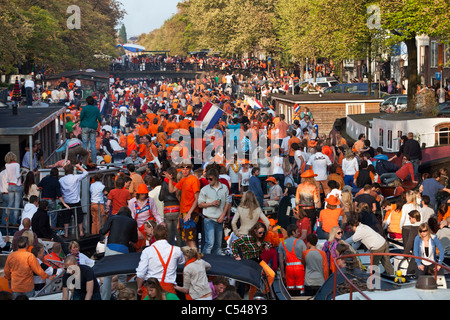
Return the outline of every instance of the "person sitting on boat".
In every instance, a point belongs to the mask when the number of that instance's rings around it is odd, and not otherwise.
[[[406,180],[410,177],[413,183],[417,184],[418,182],[418,177],[415,176],[413,165],[410,161],[409,155],[404,155],[403,158],[402,165],[396,172],[386,173],[382,174],[380,178],[382,183],[388,185],[392,183],[397,179],[400,179],[402,182]]]
[[[404,203],[404,199],[398,199],[396,203],[392,204],[388,200],[384,200],[382,204],[382,209],[386,212],[384,221],[383,222],[383,229],[387,231],[389,238],[394,239],[402,239],[402,231],[400,225],[400,221],[402,213],[402,208]]]

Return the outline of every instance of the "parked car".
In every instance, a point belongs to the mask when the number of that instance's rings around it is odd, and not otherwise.
[[[335,86],[328,88],[324,89],[324,93],[350,93],[366,95],[368,94],[368,83],[346,83],[342,84],[339,84]],[[371,86],[371,95],[374,96],[376,91],[380,89],[379,84],[380,83],[372,83]],[[384,97],[387,93],[382,91],[380,97]]]
[[[450,115],[450,101],[446,101],[443,103],[438,104],[439,110],[438,116],[444,116],[449,117]]]
[[[393,113],[406,110],[407,108],[407,95],[390,95],[381,103],[380,104],[380,112]]]

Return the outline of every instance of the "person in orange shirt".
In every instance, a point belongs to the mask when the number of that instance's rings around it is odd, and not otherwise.
[[[296,132],[295,131],[291,131],[287,134],[291,137],[290,138],[288,141],[288,142],[289,162],[293,165],[295,161],[294,157],[295,151],[292,147],[292,143],[296,143],[300,145],[302,141],[296,136]]]
[[[167,135],[170,137],[177,128],[178,130],[178,125],[174,120],[174,116],[169,116],[168,121],[165,127],[165,132],[167,132]]]
[[[289,125],[285,120],[285,116],[286,115],[282,114],[280,116],[280,121],[277,123],[275,128],[278,129],[279,129],[278,138],[280,140],[280,144],[281,144],[281,140],[287,137],[287,133],[289,126]]]
[[[171,174],[164,173],[165,178],[169,179],[169,192],[173,193],[177,190],[181,190],[180,209],[180,222],[182,238],[188,246],[194,247],[196,246],[197,232],[197,225],[199,218],[197,210],[198,204],[198,198],[200,190],[200,181],[196,176],[192,174],[192,164],[182,164],[182,171],[183,177],[179,182],[174,185]]]
[[[48,275],[40,265],[35,255],[28,251],[28,238],[24,236],[19,237],[17,242],[18,246],[18,250],[13,252],[8,255],[4,268],[4,277],[11,282],[10,286],[14,299],[18,296],[23,294],[30,298],[34,296],[34,276],[36,275],[41,277],[41,279],[51,278]]]
[[[147,135],[143,137],[143,142],[145,146],[145,153],[146,163],[149,163],[153,161],[155,156],[156,158],[158,155],[158,150],[152,139],[153,138],[149,135]]]
[[[146,121],[145,120],[139,128],[139,131],[138,132],[140,137],[147,135],[149,132],[149,123]]]
[[[183,116],[181,114],[180,118],[179,116],[178,129],[182,129],[189,130],[190,126],[190,121]]]
[[[166,132],[165,133],[162,127],[159,127],[158,129],[158,133],[156,135],[156,140],[163,148],[164,150],[166,147],[167,140],[168,138]]]
[[[129,156],[132,150],[134,150],[138,151],[138,147],[136,143],[139,136],[135,136],[135,134],[133,133],[129,133],[126,138],[127,142],[127,149],[126,147],[127,152],[127,156]]]
[[[149,127],[148,129],[148,133],[146,134],[149,134],[153,136],[157,136],[155,135],[157,134],[159,125],[158,126],[159,120],[156,116],[154,119],[153,117],[152,123]]]

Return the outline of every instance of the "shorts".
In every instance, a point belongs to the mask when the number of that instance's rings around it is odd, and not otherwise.
[[[184,217],[185,213],[180,215],[180,220],[181,236],[184,241],[195,241],[197,238],[197,224],[199,220],[199,216],[197,214],[195,217],[191,217],[188,221],[184,221]]]
[[[63,224],[70,224],[72,215],[76,213],[77,224],[79,224],[83,222],[83,214],[84,214],[81,207],[81,202],[77,202],[79,203],[68,204],[70,203],[66,204],[73,209],[67,209],[61,212],[61,219]]]

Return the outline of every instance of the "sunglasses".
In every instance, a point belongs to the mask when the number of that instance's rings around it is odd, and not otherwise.
[[[339,235],[340,235],[344,232],[340,231],[336,233],[338,234]]]
[[[261,231],[263,232],[258,232],[259,235],[262,235],[266,233],[265,231]]]
[[[420,233],[424,233],[428,232],[428,230],[419,230]]]
[[[208,181],[214,181],[214,178],[207,178]]]

